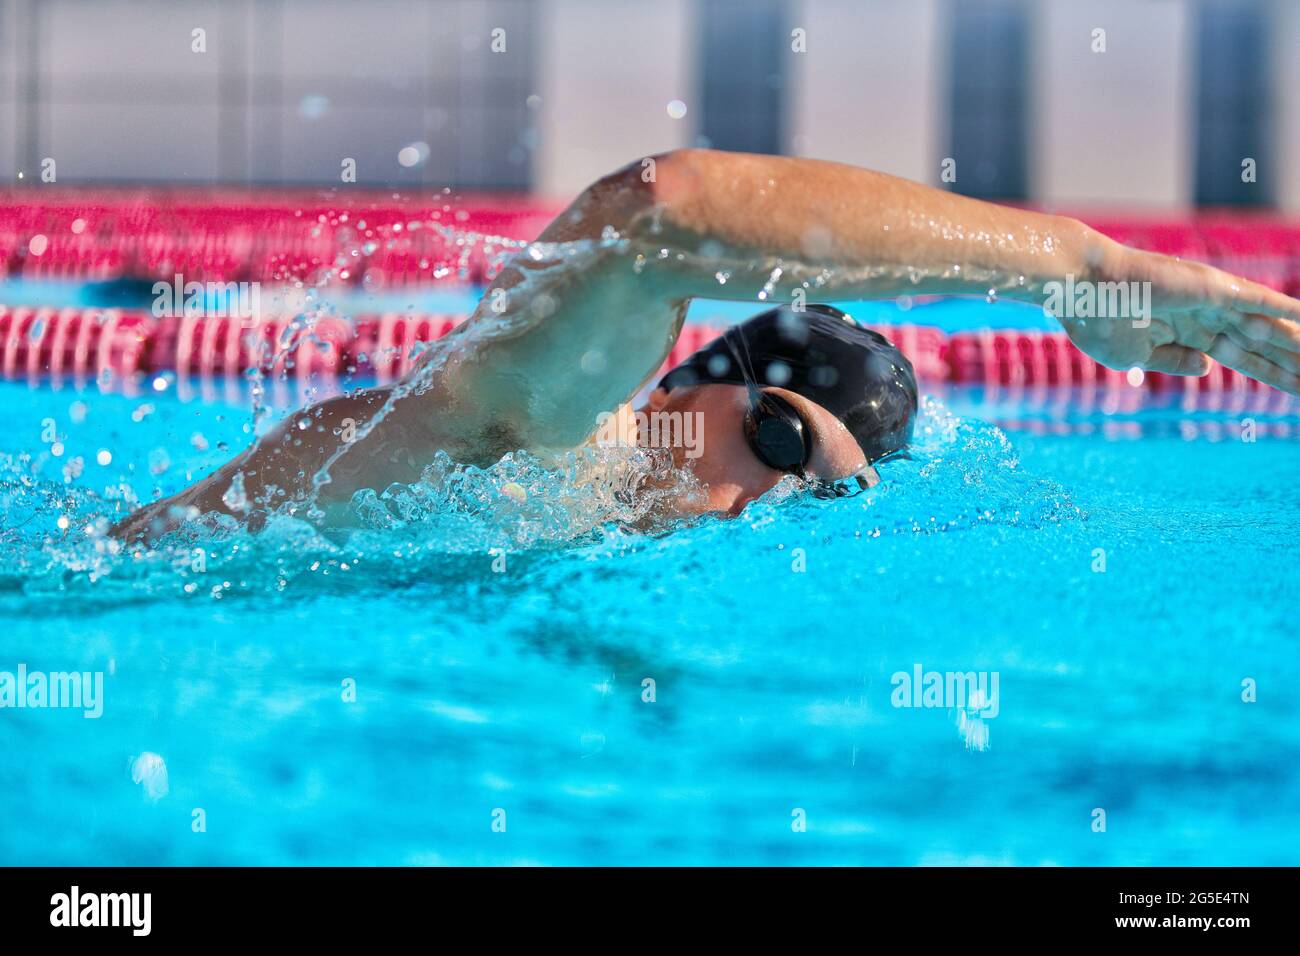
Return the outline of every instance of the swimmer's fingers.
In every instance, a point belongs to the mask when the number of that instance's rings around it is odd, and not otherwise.
[[[1255,352],[1284,369],[1291,372],[1300,373],[1300,353],[1275,345],[1261,342],[1253,338],[1239,326],[1228,325],[1224,333],[1236,344],[1248,352]]]
[[[1224,365],[1252,378],[1294,395],[1300,396],[1300,376],[1276,364],[1263,356],[1243,348],[1227,336],[1221,334],[1216,337],[1208,351],[1209,356]]]
[[[1294,353],[1300,353],[1300,322],[1268,314],[1262,314],[1252,310],[1243,315],[1241,320],[1228,328],[1239,333],[1240,337],[1234,336],[1240,344],[1250,343],[1248,348],[1253,348],[1256,343],[1275,347]]]
[[[1282,328],[1290,328],[1290,335],[1300,335],[1300,301],[1259,283],[1252,282],[1235,276],[1228,276],[1230,287],[1228,294],[1229,303],[1235,310],[1251,314],[1247,318],[1256,318],[1282,320]],[[1279,345],[1288,345],[1283,341],[1273,341]],[[1294,338],[1292,343],[1300,343],[1300,338]],[[1279,328],[1274,324],[1270,323],[1271,328]],[[1300,345],[1292,344],[1293,349]]]
[[[1199,377],[1207,374],[1210,368],[1210,362],[1205,354],[1195,349],[1173,344],[1159,346],[1154,349],[1144,368],[1150,371],[1174,375]]]

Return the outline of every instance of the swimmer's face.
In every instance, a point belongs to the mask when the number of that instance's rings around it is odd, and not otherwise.
[[[684,447],[682,442],[672,442],[672,454],[677,467],[691,470],[703,489],[703,497],[679,501],[677,510],[683,514],[722,512],[733,516],[787,476],[759,460],[744,434],[744,421],[751,402],[747,391],[742,385],[710,384],[695,387],[657,388],[642,411],[691,415],[694,429],[692,447]],[[763,391],[780,396],[790,403],[813,434],[813,450],[807,470],[808,474],[832,480],[854,475],[867,464],[859,444],[838,419],[820,405],[790,391],[770,386]],[[648,444],[648,436],[640,435],[640,444]]]

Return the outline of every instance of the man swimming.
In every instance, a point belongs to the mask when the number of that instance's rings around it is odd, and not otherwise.
[[[1300,394],[1300,301],[1209,266],[1124,247],[1073,219],[990,204],[852,166],[805,159],[686,149],[642,160],[593,184],[498,274],[469,319],[402,382],[332,398],[289,417],[234,460],[185,491],[141,509],[112,528],[118,538],[152,540],[194,514],[345,505],[356,490],[417,481],[439,450],[461,463],[487,465],[520,448],[545,458],[581,446],[611,409],[630,422],[627,404],[667,357],[693,297],[791,303],[744,324],[672,371],[649,396],[648,412],[697,414],[704,425],[701,455],[674,461],[694,474],[702,494],[680,500],[680,511],[735,514],[791,473],[832,495],[875,482],[875,464],[906,446],[917,401],[911,366],[888,342],[826,308],[802,307],[807,302],[972,293],[1042,303],[1049,283],[1150,283],[1150,318],[1061,318],[1074,345],[1109,367],[1198,376],[1208,372],[1210,359],[1293,394]]]

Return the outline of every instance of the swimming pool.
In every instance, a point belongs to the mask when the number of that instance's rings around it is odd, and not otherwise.
[[[570,541],[536,523],[521,548],[518,521],[471,510],[343,537],[276,522],[260,535],[215,533],[142,559],[105,553],[103,538],[84,530],[114,497],[174,491],[248,442],[246,401],[179,401],[174,381],[139,397],[0,384],[8,419],[0,445],[0,494],[7,515],[0,564],[1,670],[102,672],[102,716],[89,720],[77,709],[0,710],[0,862],[8,864],[928,864],[1291,864],[1300,848],[1300,731],[1288,707],[1300,677],[1294,619],[1300,419],[1290,412],[1187,411],[1175,403],[1123,409],[1074,394],[930,390],[915,460],[889,464],[885,483],[857,499],[757,501],[738,521],[706,521],[655,537],[608,528]],[[999,713],[963,733],[954,707],[895,707],[895,673],[996,673]]]

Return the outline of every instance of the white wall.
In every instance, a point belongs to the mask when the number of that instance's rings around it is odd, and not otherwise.
[[[156,177],[214,179],[218,174],[219,113],[218,106],[220,50],[227,45],[215,0],[193,0],[181,5],[149,0],[143,5],[132,0],[104,0],[91,4],[61,0],[44,0],[36,5],[41,52],[41,119],[38,138],[41,155],[55,158],[60,180],[109,178],[136,167]],[[191,31],[197,27],[208,31],[209,53],[198,54],[191,51]]]
[[[807,53],[790,55],[788,115],[789,147],[793,154],[853,163],[928,183],[937,183],[946,104],[942,14],[947,5],[941,0],[799,0],[792,8],[792,24],[807,30]]]
[[[60,181],[129,180],[339,183],[342,159],[356,160],[359,182],[415,185],[473,181],[478,172],[489,182],[526,181],[530,156],[520,141],[535,51],[530,0],[158,0],[0,0],[0,53],[20,45],[17,56],[0,56],[0,163],[27,141],[22,111],[14,106],[14,80],[31,62],[38,65],[36,153],[56,159]],[[402,167],[397,158],[401,148],[417,142],[429,143],[429,158],[422,166]],[[34,17],[37,43],[21,45],[23,15]],[[491,30],[507,29],[506,51],[491,51]],[[327,104],[318,114],[302,109],[309,97]],[[205,30],[203,52],[193,49],[193,30]]]
[[[539,14],[540,142],[534,168],[538,192],[558,198],[569,198],[593,180],[638,158],[692,143],[695,125],[689,109],[695,88],[692,0],[543,0]],[[678,99],[688,104],[688,114],[680,120],[669,117],[667,103]]]
[[[1194,179],[1192,48],[1193,13],[1183,0],[1090,0],[1040,0],[1033,8],[1032,120],[1030,129],[1031,195],[1040,202],[1070,206],[1126,204],[1178,206],[1191,201]],[[1106,53],[1093,53],[1091,48],[1093,28],[1106,29]]]
[[[17,126],[16,87],[19,65],[17,31],[17,11],[14,5],[0,3],[0,183],[12,182],[18,171],[19,163],[17,154],[19,135]]]

